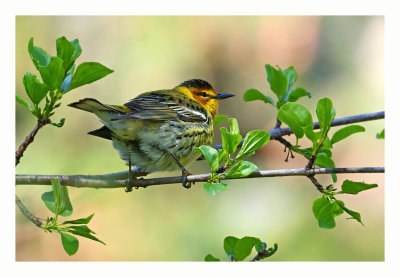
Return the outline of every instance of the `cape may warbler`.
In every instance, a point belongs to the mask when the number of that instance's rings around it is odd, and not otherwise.
[[[112,140],[114,148],[118,150],[121,158],[126,161],[129,166],[129,172],[130,180],[126,190],[130,192],[132,178],[131,165],[135,165],[138,170],[148,173],[158,171],[168,171],[181,169],[183,178],[182,186],[189,188],[191,184],[186,184],[186,178],[189,174],[185,167],[198,158],[201,154],[193,148],[203,145],[211,145],[213,136],[213,120],[217,114],[219,101],[235,95],[229,94],[218,94],[207,81],[197,79],[193,79],[184,82],[172,89],[152,91],[141,94],[123,105],[105,105],[94,99],[86,98],[68,105],[95,114],[105,126],[101,128],[90,132],[88,134]]]

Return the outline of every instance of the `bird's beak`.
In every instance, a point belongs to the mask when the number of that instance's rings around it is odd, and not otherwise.
[[[235,96],[236,95],[231,94],[222,93],[218,94],[213,98],[219,100],[220,100]]]

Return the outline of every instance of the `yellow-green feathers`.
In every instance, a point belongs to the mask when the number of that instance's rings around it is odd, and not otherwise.
[[[185,166],[197,159],[200,154],[193,148],[203,145],[211,145],[213,134],[213,119],[216,114],[219,101],[232,95],[217,94],[207,82],[197,79],[184,82],[173,89],[153,91],[141,94],[123,105],[106,105],[94,99],[87,98],[71,104],[69,106],[84,110],[95,114],[104,125],[102,128],[89,132],[89,134],[103,138],[112,140],[114,146],[118,151],[123,160],[134,165],[141,170],[147,172],[176,170],[180,168],[176,161]]]

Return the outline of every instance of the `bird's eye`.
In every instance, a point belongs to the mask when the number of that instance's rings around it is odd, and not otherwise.
[[[208,96],[206,92],[202,92],[198,93],[199,96],[206,97]]]

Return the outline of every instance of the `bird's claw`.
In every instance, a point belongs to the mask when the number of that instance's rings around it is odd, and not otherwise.
[[[134,186],[133,187],[133,182],[136,178],[132,176],[129,176],[129,178],[127,182],[127,184],[125,188],[125,192],[130,192],[132,191]],[[138,187],[135,188],[138,189]]]
[[[195,183],[193,182],[188,182],[187,180],[187,176],[192,175],[186,170],[182,170],[182,186],[187,189],[191,188],[191,185]]]
[[[125,192],[131,192],[133,188],[133,183],[132,185],[133,181],[133,178],[129,178],[127,184],[125,188]]]

